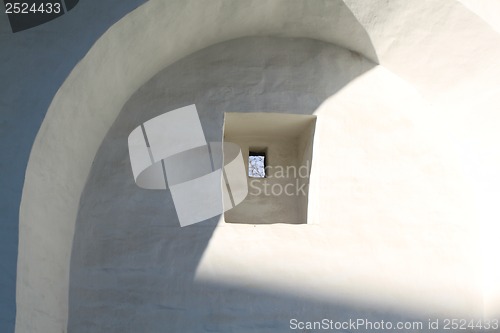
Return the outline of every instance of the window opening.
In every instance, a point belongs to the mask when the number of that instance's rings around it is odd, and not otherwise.
[[[265,152],[256,152],[250,151],[249,153],[248,166],[248,176],[252,178],[265,178],[266,176],[266,156]]]

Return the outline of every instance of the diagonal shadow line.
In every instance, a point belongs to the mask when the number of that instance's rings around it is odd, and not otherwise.
[[[205,329],[211,330],[212,316],[226,315],[217,313],[202,314],[202,308],[192,312],[174,301],[185,302],[189,297],[195,302],[203,300],[203,295],[212,295],[213,291],[199,286],[194,281],[195,271],[218,223],[218,217],[184,228],[179,228],[174,206],[169,191],[147,191],[136,187],[128,159],[127,136],[136,125],[168,110],[196,103],[207,141],[221,141],[224,111],[247,112],[255,110],[300,114],[311,114],[325,100],[352,80],[375,66],[372,62],[350,52],[330,44],[313,40],[263,37],[247,37],[218,44],[197,52],[177,62],[163,70],[137,91],[127,103],[109,131],[98,152],[81,198],[74,237],[70,271],[69,332],[113,330],[135,332],[134,325],[146,325],[142,318],[149,318],[150,332],[159,331],[159,327],[170,327],[170,331],[183,331],[181,327],[194,320],[207,320]],[[357,66],[338,80],[338,68],[330,64],[338,56],[347,54],[355,59]],[[239,290],[228,290],[230,294],[247,293]],[[324,80],[311,81],[312,77],[317,78],[320,72]],[[123,326],[118,324],[116,315],[123,320]],[[232,324],[242,317],[232,317]],[[325,62],[316,61],[319,54]],[[287,57],[291,49],[295,56]]]

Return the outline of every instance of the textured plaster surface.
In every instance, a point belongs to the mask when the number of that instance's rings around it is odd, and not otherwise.
[[[267,290],[259,288],[235,288],[223,285],[214,287],[194,280],[198,263],[204,254],[216,227],[218,219],[183,228],[179,227],[175,211],[169,193],[143,190],[134,185],[129,165],[126,139],[130,131],[139,123],[162,113],[195,102],[208,141],[222,140],[224,112],[267,112],[301,114],[312,114],[322,102],[352,80],[373,67],[373,63],[347,50],[321,42],[303,39],[245,38],[219,44],[197,53],[167,68],[140,89],[127,103],[106,137],[97,155],[82,198],[77,223],[71,265],[69,330],[73,332],[100,331],[132,332],[145,328],[150,331],[160,331],[165,326],[174,331],[198,332],[214,330],[231,331],[287,331],[287,314],[297,311],[305,315],[317,310],[325,314],[333,307],[300,296],[271,294],[259,301],[259,294],[267,295]],[[254,238],[250,233],[248,241],[254,239],[252,246],[244,245],[248,250],[258,253],[266,247],[272,257],[271,244]],[[295,299],[294,304],[272,313],[270,309],[283,307],[288,298]],[[227,248],[228,252],[239,251],[231,246]],[[277,233],[269,228],[269,238]],[[312,305],[309,310],[301,302]],[[258,260],[260,255],[248,262]]]
[[[126,101],[140,86],[166,66],[190,53],[218,42],[248,35],[275,35],[317,38],[355,50],[373,59],[376,57],[366,32],[342,1],[278,1],[227,1],[215,1],[210,5],[197,1],[149,1],[116,24],[98,40],[83,60],[78,64],[55,96],[33,147],[29,169],[26,174],[25,188],[20,210],[19,234],[18,279],[24,281],[17,285],[16,298],[18,311],[16,321],[20,332],[42,327],[46,330],[58,331],[66,328],[67,312],[69,264],[74,226],[79,200],[95,154],[107,131]],[[45,245],[45,239],[36,236],[46,230],[52,247]],[[44,312],[38,312],[43,302]]]
[[[2,208],[0,298],[2,331],[13,331],[14,301],[13,289],[17,277],[17,332],[60,332],[66,329],[70,253],[79,200],[97,150],[109,128],[124,104],[137,89],[164,67],[194,51],[221,41],[249,35],[272,35],[315,38],[350,48],[381,64],[414,86],[426,99],[433,110],[424,127],[441,132],[459,158],[456,164],[461,168],[473,199],[467,202],[477,215],[468,222],[481,228],[483,253],[476,261],[482,263],[485,314],[500,314],[500,271],[495,263],[498,256],[498,211],[500,155],[498,131],[500,120],[498,116],[500,77],[500,41],[490,18],[469,1],[350,1],[217,1],[149,1],[115,25],[82,57],[107,27],[140,3],[135,1],[105,2],[88,0],[82,3],[67,15],[38,28],[12,36],[9,31],[5,15],[0,16],[1,40],[0,56],[6,66],[1,66],[2,150]],[[37,137],[26,169],[28,154],[37,131]],[[19,253],[16,252],[18,230],[17,217],[19,207]],[[25,170],[26,176],[20,209],[19,203]],[[39,131],[39,125],[48,107],[47,115]],[[73,70],[61,87],[62,82],[74,65]]]
[[[90,0],[83,1],[68,14],[41,26],[15,34],[11,32],[7,16],[4,12],[3,2],[0,7],[0,180],[0,333],[14,333],[16,310],[16,287],[19,228],[19,208],[28,158],[35,138],[49,106],[57,91],[76,64],[80,61],[98,38],[112,25],[126,14],[144,2],[139,0],[109,1]],[[32,297],[33,305],[39,309],[39,313],[32,313],[30,317],[47,316],[41,312],[48,306],[46,302],[37,302]],[[23,279],[19,284],[24,284],[29,288],[38,289],[36,285]],[[31,224],[45,224],[36,217]],[[39,326],[37,331],[44,331],[43,327]],[[40,230],[36,235],[46,233]],[[50,228],[47,224],[42,229]]]
[[[361,317],[379,320],[425,319],[429,316],[479,316],[483,313],[476,229],[468,223],[473,219],[464,183],[441,135],[424,127],[432,115],[413,88],[389,72],[348,51],[316,41],[299,39],[246,38],[220,44],[199,52],[167,68],[140,89],[127,103],[100,147],[83,194],[77,221],[71,264],[69,332],[101,331],[111,332],[160,331],[167,326],[171,331],[196,332],[212,331],[263,332],[288,332],[289,318],[331,318],[337,320]],[[192,102],[196,103],[207,138],[221,140],[224,112],[277,112],[318,115],[311,184],[309,222],[304,225],[240,225],[214,220],[180,229],[169,192],[145,191],[135,187],[128,162],[126,139],[129,132],[141,122],[164,112]]]

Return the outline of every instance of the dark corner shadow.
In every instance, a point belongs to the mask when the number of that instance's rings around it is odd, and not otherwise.
[[[245,37],[211,46],[186,57],[164,69],[138,90],[127,102],[111,128],[97,153],[81,199],[74,237],[70,269],[69,312],[68,332],[188,332],[184,328],[193,325],[206,325],[203,329],[207,331],[219,331],[214,323],[223,323],[236,332],[254,331],[263,332],[282,327],[281,318],[275,319],[263,310],[281,306],[290,313],[305,313],[320,308],[326,314],[342,309],[342,305],[295,298],[289,295],[268,295],[241,289],[222,289],[196,283],[194,279],[196,270],[218,223],[218,217],[185,228],[180,227],[169,191],[142,190],[134,182],[128,154],[127,139],[131,131],[142,123],[156,116],[183,106],[196,104],[207,141],[221,141],[224,112],[276,112],[302,114],[312,114],[324,101],[354,79],[374,67],[374,63],[359,55],[331,44],[309,39],[261,37]],[[247,309],[236,301],[241,297],[250,300],[251,308]],[[268,319],[253,322],[249,314],[261,315]],[[271,304],[260,309],[260,300],[270,300]]]

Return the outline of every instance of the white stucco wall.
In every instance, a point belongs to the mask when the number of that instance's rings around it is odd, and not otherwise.
[[[299,39],[246,38],[227,42],[202,51],[167,68],[137,92],[127,103],[108,134],[95,160],[82,200],[77,222],[71,265],[70,286],[70,329],[74,331],[98,330],[102,327],[132,331],[147,326],[151,332],[167,326],[174,331],[202,331],[210,329],[246,331],[268,324],[274,332],[286,329],[287,321],[286,316],[297,309],[295,305],[287,311],[286,299],[293,296],[273,297],[269,295],[259,301],[255,300],[266,289],[258,288],[249,291],[239,288],[229,291],[230,286],[223,284],[219,287],[212,287],[208,280],[194,281],[199,262],[204,255],[215,229],[216,220],[180,229],[169,193],[140,190],[134,183],[128,165],[128,152],[125,138],[137,124],[154,116],[189,103],[196,103],[207,141],[222,140],[224,112],[270,112],[298,114],[311,114],[327,98],[352,80],[373,67],[372,63],[346,50],[318,41]],[[307,314],[314,310],[326,314],[332,306],[317,304],[316,300],[299,295],[303,302],[311,303],[311,308],[306,307],[300,312]],[[249,235],[247,250],[258,252],[261,246],[267,245]],[[254,313],[246,318],[232,307],[254,309]],[[258,317],[262,311],[276,317],[275,323]],[[216,319],[225,315],[237,318],[226,322]],[[118,322],[118,316],[135,318],[131,321]],[[95,302],[101,303],[96,313]],[[288,57],[293,49],[294,57]],[[219,274],[222,282],[225,275]],[[248,324],[252,317],[255,323]],[[146,269],[155,266],[154,270]]]
[[[321,38],[374,57],[367,34],[342,2],[321,1],[312,5],[299,1],[296,6],[290,6],[289,1],[262,2],[258,1],[235,3],[225,0],[207,8],[197,1],[149,1],[116,24],[99,39],[87,55],[75,68],[56,95],[38,134],[30,157],[20,210],[17,299],[16,331],[60,331],[66,328],[67,312],[69,261],[76,213],[81,192],[97,149],[107,130],[125,102],[144,82],[170,63],[194,51],[217,42],[247,35],[265,35],[272,34]],[[44,243],[42,234],[51,239],[49,246]],[[317,20],[319,14],[329,18]]]
[[[106,137],[96,157],[81,202],[72,254],[70,282],[70,331],[94,330],[136,331],[145,326],[153,332],[167,326],[174,331],[252,331],[287,332],[290,315],[305,318],[329,316],[338,320],[368,316],[373,320],[421,319],[455,316],[479,318],[482,314],[481,266],[478,229],[470,222],[476,220],[469,204],[471,197],[443,134],[426,126],[433,114],[412,87],[388,71],[334,46],[309,40],[264,39],[252,38],[227,42],[202,51],[169,67],[140,89],[125,106]],[[246,225],[211,221],[180,229],[168,192],[143,191],[135,186],[128,164],[126,141],[129,131],[143,121],[191,101],[196,103],[208,139],[221,140],[224,112],[276,112],[318,115],[314,149],[308,225]],[[290,50],[294,50],[294,58],[287,59]],[[226,88],[226,94],[212,93]]]
[[[125,101],[149,78],[167,65],[189,53],[217,42],[246,35],[283,35],[315,38],[335,43],[362,53],[372,59],[379,59],[382,64],[417,87],[432,103],[435,111],[431,123],[442,129],[457,147],[469,147],[460,155],[474,196],[474,208],[481,212],[480,222],[485,236],[483,257],[496,258],[499,248],[491,239],[496,233],[497,211],[489,200],[498,196],[498,191],[485,185],[499,183],[494,171],[498,165],[498,119],[495,115],[500,68],[496,64],[500,51],[498,33],[456,1],[435,3],[423,1],[409,7],[406,1],[364,3],[332,1],[305,2],[271,1],[217,2],[216,6],[205,6],[196,1],[150,1],[109,30],[75,68],[54,99],[34,144],[27,171],[20,211],[20,227],[17,296],[17,331],[62,331],[66,328],[67,312],[69,262],[74,226],[79,199],[97,149]],[[489,281],[486,308],[489,314],[498,310],[498,287],[494,282],[499,272],[486,260],[482,276]],[[478,159],[485,163],[475,164]]]

